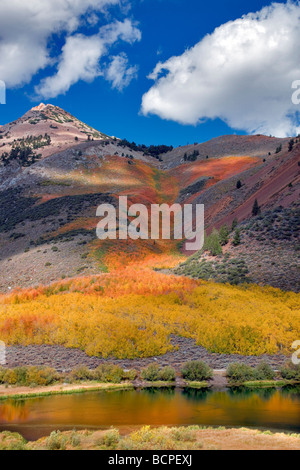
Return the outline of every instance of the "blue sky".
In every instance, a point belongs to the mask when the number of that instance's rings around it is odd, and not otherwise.
[[[271,3],[263,1],[242,2],[238,0],[204,2],[197,0],[135,0],[122,5],[109,5],[105,12],[92,8],[81,15],[77,9],[74,14],[79,19],[77,27],[64,26],[59,34],[57,25],[53,21],[53,31],[32,33],[27,41],[44,42],[51,59],[46,65],[33,67],[26,78],[18,81],[18,69],[14,72],[2,62],[0,66],[0,79],[7,79],[7,105],[0,105],[0,124],[10,122],[41,102],[54,104],[61,107],[104,133],[146,144],[171,144],[175,146],[195,142],[201,142],[224,134],[257,132],[275,134],[288,134],[298,129],[298,110],[293,109],[289,99],[292,80],[300,79],[300,68],[299,53],[295,53],[297,42],[299,47],[299,25],[291,25],[286,49],[275,51],[274,57],[282,55],[289,70],[283,73],[272,59],[273,49],[266,57],[271,76],[277,78],[269,86],[267,77],[260,83],[265,71],[255,67],[267,53],[263,49],[264,37],[254,38],[252,47],[243,44],[244,52],[236,51],[232,68],[225,71],[226,66],[217,64],[218,57],[214,58],[214,48],[219,38],[214,33],[215,28],[240,18],[247,13],[260,11]],[[100,27],[126,19],[130,21],[133,29],[124,37],[110,44],[104,56],[99,59],[99,74],[92,74],[88,82],[80,79],[66,91],[50,98],[46,96],[36,96],[38,90],[46,90],[41,85],[46,78],[55,75],[62,51],[68,37],[80,35],[89,38],[97,35]],[[132,80],[114,88],[107,71],[114,57],[126,57],[126,65]],[[165,63],[175,56],[181,57],[179,65],[172,60],[167,67],[161,67],[153,81],[148,78],[159,62]],[[1,32],[1,10],[4,6],[2,18],[9,14],[17,0],[3,0],[0,9],[0,28]],[[268,15],[269,27],[276,26],[283,15],[278,9]],[[39,56],[40,50],[24,51],[24,67]],[[184,74],[185,63],[189,63],[190,71],[184,91],[178,84]],[[214,80],[215,93],[206,104],[206,87],[209,80]],[[87,49],[79,47],[74,66],[79,68]],[[233,28],[220,31],[221,39],[233,34],[233,45],[237,40]],[[296,1],[294,11],[286,12],[286,24],[290,24],[290,16],[299,13],[299,5]],[[153,105],[153,95],[150,90],[155,84],[158,101]],[[224,52],[224,63],[229,63],[228,46]],[[213,34],[211,42],[201,42],[207,34]],[[97,14],[91,25],[87,26],[86,18],[92,18],[93,13]],[[199,44],[198,48],[185,57],[184,52]],[[142,98],[149,93],[144,104],[144,115],[141,110]],[[263,14],[255,23],[265,24]],[[271,111],[261,118],[270,102]],[[289,65],[289,56],[296,63],[295,67]],[[162,81],[169,74],[168,82],[159,81],[162,73]],[[275,121],[273,116],[277,111],[280,117]],[[17,21],[9,27],[18,29]],[[11,41],[8,30],[6,46]],[[258,55],[257,62],[254,56],[256,47]],[[25,32],[18,40],[25,42],[24,37]],[[56,82],[51,79],[51,91]],[[250,89],[255,82],[259,88]],[[72,11],[67,21],[72,20]],[[249,55],[249,64],[244,62]],[[208,92],[213,93],[210,86]],[[244,89],[242,94],[241,81]]]

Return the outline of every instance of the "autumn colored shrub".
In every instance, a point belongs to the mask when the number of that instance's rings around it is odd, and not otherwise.
[[[129,369],[131,370],[127,370],[123,371],[123,379],[126,381],[133,381],[137,378],[138,374],[138,372],[134,369]]]
[[[26,441],[21,435],[17,433],[13,433],[8,431],[5,431],[1,433],[0,438],[0,451],[21,451],[26,450]]]
[[[0,383],[3,384],[12,385],[16,385],[17,383],[17,376],[14,370],[1,368],[0,371]]]
[[[74,383],[83,382],[96,381],[102,383],[112,383],[117,384],[124,380],[133,381],[138,375],[136,370],[123,371],[123,369],[117,365],[104,363],[94,370],[90,370],[85,366],[79,366],[67,374],[57,372],[53,369],[46,367],[18,367],[14,369],[9,369],[0,367],[0,384],[24,386],[48,386],[60,382]]]
[[[43,368],[33,367],[28,369],[27,376],[27,383],[31,385],[35,385],[48,386],[60,380],[60,376],[54,369],[48,368]]]
[[[0,383],[3,384],[25,386],[48,386],[53,384],[61,380],[61,376],[54,369],[46,367],[18,367],[14,369],[10,369],[0,368]]]
[[[89,370],[86,366],[78,366],[78,367],[71,371],[68,376],[70,382],[81,382],[94,380],[95,375],[93,371]]]
[[[122,380],[134,380],[135,377],[131,379],[127,377],[134,376],[134,371],[129,371],[128,374],[125,374],[122,368],[116,365],[112,364],[101,364],[94,370],[89,370],[86,366],[81,366],[70,372],[69,377],[69,382],[92,381],[96,381],[102,383],[121,383]]]
[[[202,361],[191,361],[184,364],[181,370],[181,375],[182,373],[183,378],[189,381],[204,381],[212,379],[213,375],[213,372],[211,368],[206,364]]]

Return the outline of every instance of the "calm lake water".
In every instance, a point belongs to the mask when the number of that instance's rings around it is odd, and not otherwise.
[[[7,430],[21,433],[27,440],[34,440],[47,435],[54,430],[91,429],[103,429],[113,426],[118,427],[122,433],[130,432],[136,427],[144,425],[202,425],[236,427],[250,427],[258,429],[280,430],[300,433],[300,387],[281,390],[228,391],[162,390],[155,390],[104,392],[38,398],[23,400],[10,400],[0,403],[0,431]]]

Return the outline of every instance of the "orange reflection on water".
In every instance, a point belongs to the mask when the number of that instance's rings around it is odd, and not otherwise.
[[[89,393],[81,395],[72,395],[48,397],[23,401],[11,401],[0,404],[0,425],[12,424],[21,431],[23,426],[33,429],[37,426],[51,426],[59,429],[64,427],[99,428],[103,426],[114,426],[118,427],[150,425],[154,426],[165,425],[194,425],[238,427],[249,427],[300,431],[300,390],[289,391],[265,390],[255,391],[227,391],[205,392],[193,390],[148,390],[124,392],[98,393]]]
[[[30,407],[23,401],[9,401],[4,404],[0,406],[0,423],[6,423],[21,422],[25,423],[28,419],[30,414]]]

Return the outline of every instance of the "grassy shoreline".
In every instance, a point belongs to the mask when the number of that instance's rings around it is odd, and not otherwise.
[[[62,395],[81,394],[90,392],[107,391],[120,391],[122,390],[127,391],[135,389],[132,383],[115,384],[101,383],[97,384],[89,384],[61,386],[61,385],[45,387],[41,387],[33,388],[31,392],[27,387],[26,390],[22,387],[11,388],[10,393],[2,394],[0,393],[0,402],[5,401],[11,399],[26,399],[50,396]]]
[[[276,380],[278,381],[272,380],[266,380],[262,381],[253,381],[245,382],[241,385],[247,388],[282,388],[288,386],[295,386],[300,385],[300,381],[290,380]]]
[[[121,435],[118,429],[113,428],[106,430],[90,431],[86,430],[78,431],[56,431],[36,441],[27,442],[20,434],[7,431],[0,433],[0,450],[22,450],[55,451],[86,450],[111,451],[122,450],[126,451],[147,450],[244,450],[300,450],[300,434],[273,433],[269,431],[262,431],[243,428],[235,429],[220,427],[203,427],[199,426],[177,427],[169,427],[163,426],[155,427],[145,426],[125,435]]]
[[[199,390],[203,390],[212,388],[213,386],[206,381],[199,382],[195,381],[196,382],[187,381],[186,384],[185,388],[189,388]]]
[[[157,382],[141,382],[135,383],[131,382],[117,383],[119,384],[109,383],[89,383],[62,385],[58,384],[53,386],[35,387],[31,389],[28,387],[9,387],[0,386],[0,402],[12,399],[26,399],[53,396],[79,394],[104,391],[130,391],[138,389],[145,389],[154,388],[159,389],[168,388],[204,390],[218,388],[206,381],[199,382],[183,381],[179,384],[174,382],[155,381]],[[226,386],[229,388],[247,388],[251,389],[272,388],[283,388],[289,386],[295,386],[300,385],[300,381],[279,380],[275,381],[250,381],[238,384],[231,383]]]
[[[126,370],[113,364],[102,364],[92,371],[84,366],[80,366],[68,373],[59,373],[54,369],[46,367],[19,367],[12,369],[0,367],[0,402],[10,399],[23,399],[57,395],[76,394],[89,392],[143,389],[158,389],[169,388],[202,390],[226,388],[247,388],[252,389],[273,388],[283,388],[289,386],[296,386],[300,384],[300,371],[291,363],[279,371],[273,370],[268,364],[263,362],[255,369],[245,364],[233,363],[225,370],[214,370],[202,361],[189,361],[182,365],[180,375],[173,367],[167,366],[161,368],[157,363],[151,364],[139,371],[132,369]]]
[[[33,388],[32,390],[25,389],[24,387],[13,387],[9,389],[9,393],[2,394],[1,387],[0,388],[0,402],[1,402],[11,399],[26,399],[51,396],[62,395],[80,394],[89,392],[110,391],[129,391],[137,389],[146,389],[153,388],[157,389],[172,388],[182,389],[187,388],[202,390],[212,387],[206,382],[183,382],[179,385],[174,382],[169,382],[159,381],[157,382],[145,382],[135,383],[129,382],[118,384],[106,383],[90,384],[86,383],[79,385],[74,384],[65,386],[58,385],[54,386],[40,387]]]

